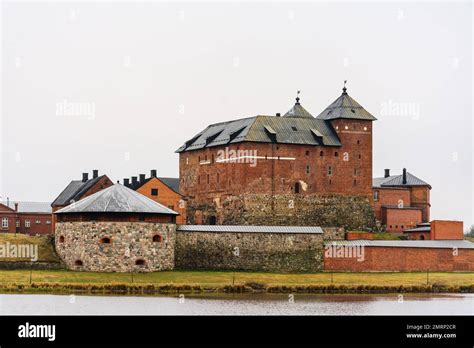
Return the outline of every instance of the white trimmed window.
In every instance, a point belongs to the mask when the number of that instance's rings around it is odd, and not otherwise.
[[[2,220],[2,228],[8,228],[9,224],[8,223],[8,219],[7,217],[3,217]]]
[[[36,220],[35,222],[36,224],[40,224],[42,222],[40,220]]]
[[[46,224],[51,224],[51,221],[50,220],[46,220]]]
[[[26,228],[30,228],[31,222],[30,224],[30,220],[25,220],[25,226]]]
[[[20,226],[20,220],[16,220],[16,227],[19,228]]]

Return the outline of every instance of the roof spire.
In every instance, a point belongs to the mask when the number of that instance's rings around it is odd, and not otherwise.
[[[347,94],[347,91],[346,93],[347,89],[346,86],[347,80],[344,80],[343,93],[343,94]]]
[[[299,99],[300,90],[297,91],[296,104],[298,104],[299,106],[300,102],[299,104],[300,97]]]

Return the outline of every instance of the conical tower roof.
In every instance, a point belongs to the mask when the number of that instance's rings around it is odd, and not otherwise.
[[[80,200],[68,206],[57,211],[56,214],[69,213],[86,213],[95,212],[126,213],[149,213],[158,214],[179,215],[176,212],[162,205],[135,191],[117,183],[116,184]]]
[[[344,85],[343,92],[339,98],[338,98],[316,117],[318,119],[330,120],[342,118],[347,119],[353,119],[368,120],[373,121],[377,119],[362,107],[358,102],[348,95],[346,87]]]

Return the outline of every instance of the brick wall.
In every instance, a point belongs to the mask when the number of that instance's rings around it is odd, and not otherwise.
[[[176,219],[176,224],[182,224],[186,223],[186,208],[184,200],[183,201],[182,196],[171,189],[157,178],[153,178],[147,182],[140,187],[136,191],[157,202],[175,211],[180,214]],[[157,189],[157,195],[152,195],[152,189]]]
[[[7,233],[19,233],[33,235],[41,234],[42,235],[53,234],[53,223],[52,225],[53,218],[52,214],[44,213],[19,213],[12,210],[0,207],[0,232]],[[2,227],[2,221],[4,218],[8,219],[8,227]],[[27,226],[29,221],[29,228]]]
[[[378,191],[378,200],[374,200],[374,207],[376,218],[381,221],[385,224],[382,220],[382,205],[398,206],[401,204],[404,206],[411,206],[411,194],[409,188],[374,188],[374,191]]]
[[[364,257],[364,261],[358,261],[356,257],[349,258],[327,257],[326,252],[324,258],[324,270],[329,271],[352,271],[356,272],[371,271],[385,271],[389,272],[394,271],[406,272],[419,271],[447,271],[474,271],[474,249],[457,249],[457,256],[454,250],[450,249],[432,248],[382,247],[364,247],[363,251]]]
[[[417,224],[422,222],[422,213],[421,209],[417,208],[392,208],[382,207],[382,221],[386,226],[388,232],[402,233],[406,229],[416,227]]]
[[[460,240],[464,239],[463,225],[463,221],[432,220],[431,225],[431,239],[436,240]]]

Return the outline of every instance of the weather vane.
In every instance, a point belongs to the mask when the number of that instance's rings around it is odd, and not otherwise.
[[[300,97],[299,99],[300,90],[298,90],[297,93],[296,102],[299,103]]]
[[[343,92],[346,93],[347,89],[346,86],[347,80],[344,80]]]

